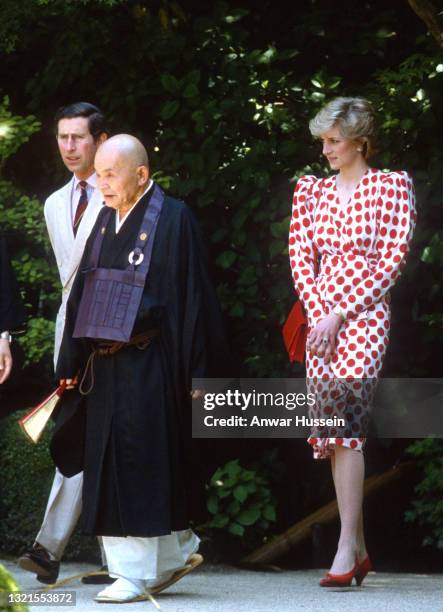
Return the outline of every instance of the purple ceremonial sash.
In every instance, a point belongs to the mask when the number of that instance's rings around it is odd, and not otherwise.
[[[81,337],[126,342],[130,340],[141,300],[151,261],[152,250],[159,218],[165,195],[158,185],[154,183],[154,190],[142,221],[133,252],[135,261],[124,270],[109,268],[99,268],[98,263],[105,232],[112,210],[108,208],[103,216],[102,225],[95,238],[89,263],[90,267],[84,272],[85,276],[84,287],[77,316],[73,337],[77,338]],[[137,266],[137,260],[143,255],[142,261]]]

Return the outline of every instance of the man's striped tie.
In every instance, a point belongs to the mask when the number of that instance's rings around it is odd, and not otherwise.
[[[73,228],[74,236],[76,235],[78,228],[87,207],[88,203],[88,197],[86,188],[87,184],[86,181],[81,180],[79,183],[81,190],[81,192],[76,211],[74,221]]]

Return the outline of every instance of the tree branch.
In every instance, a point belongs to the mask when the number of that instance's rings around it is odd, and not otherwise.
[[[440,48],[443,48],[443,30],[436,10],[432,3],[428,0],[408,0],[409,4],[419,18],[423,20],[432,36],[433,36]]]

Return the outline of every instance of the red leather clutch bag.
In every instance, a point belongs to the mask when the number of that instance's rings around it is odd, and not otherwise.
[[[282,329],[283,338],[289,357],[291,363],[295,361],[303,363],[305,355],[305,351],[307,335],[307,321],[301,301],[299,299],[293,306]]]

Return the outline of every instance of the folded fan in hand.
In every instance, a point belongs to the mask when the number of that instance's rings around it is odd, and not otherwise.
[[[38,442],[49,419],[66,388],[66,383],[62,383],[60,386],[37,406],[32,409],[19,420],[19,425],[32,442],[36,443]]]

